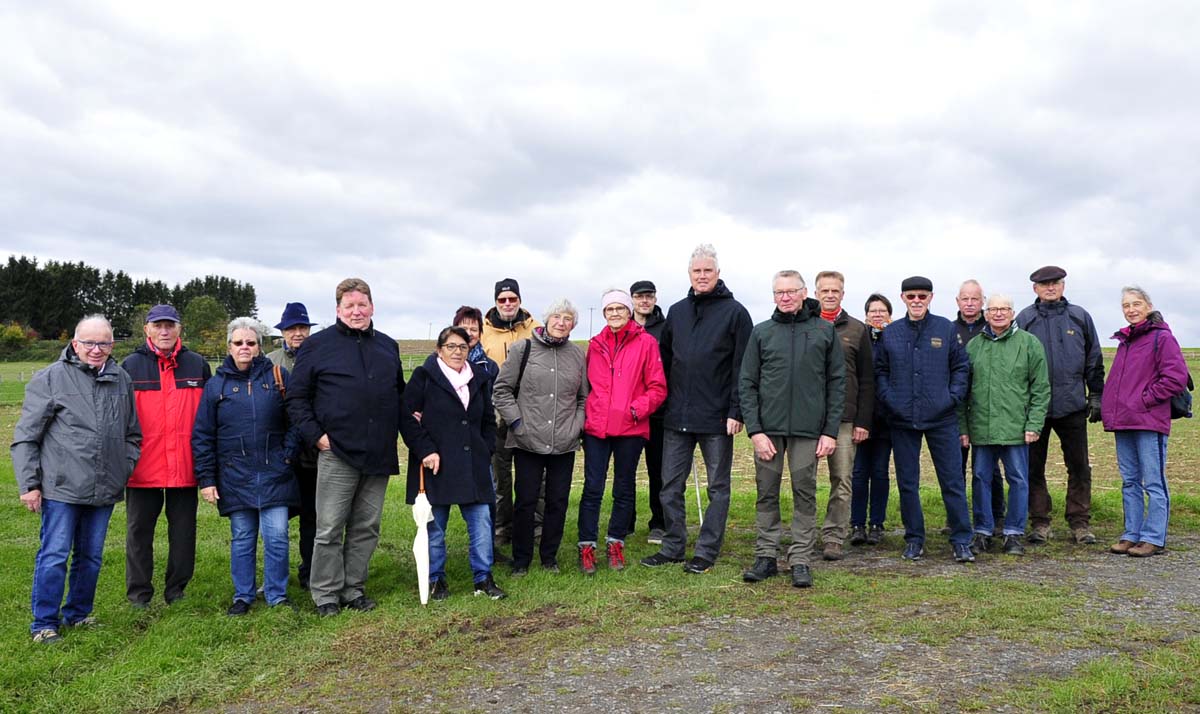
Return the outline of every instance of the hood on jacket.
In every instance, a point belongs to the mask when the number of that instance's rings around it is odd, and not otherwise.
[[[217,374],[227,378],[243,378],[256,379],[265,372],[273,370],[274,364],[265,356],[261,354],[253,358],[246,372],[238,369],[232,355],[227,355],[222,363],[217,369]]]
[[[523,308],[519,308],[517,313],[512,321],[504,320],[501,316],[496,308],[492,307],[487,312],[484,319],[488,323],[493,327],[500,330],[514,330],[517,326],[532,318],[531,314]]]
[[[95,375],[111,372],[117,365],[113,357],[110,355],[99,369],[94,368],[79,357],[72,344],[68,343],[64,348],[60,354],[59,360],[68,364]]]
[[[777,307],[772,315],[771,319],[776,322],[787,324],[788,323],[804,322],[820,314],[820,302],[813,298],[806,298],[798,310],[794,313],[789,314],[781,312]]]
[[[711,292],[699,294],[695,293],[694,288],[689,288],[687,298],[694,302],[705,302],[710,300],[727,299],[733,299],[734,295],[727,287],[722,279],[718,279],[716,285]]]
[[[1166,322],[1161,320],[1148,319],[1136,325],[1129,325],[1120,329],[1112,335],[1112,338],[1117,340],[1123,344],[1130,342],[1138,337],[1156,330],[1169,330],[1169,326]]]
[[[607,325],[603,326],[599,332],[590,339],[591,343],[611,345],[619,341],[628,341],[633,339],[640,333],[645,332],[645,328],[634,320],[630,319],[622,328],[614,333]]]

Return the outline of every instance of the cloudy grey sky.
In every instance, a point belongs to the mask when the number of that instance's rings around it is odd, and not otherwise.
[[[534,314],[562,294],[582,308],[581,338],[603,288],[653,278],[665,304],[685,295],[687,256],[700,241],[716,244],[725,281],[758,321],[770,314],[770,277],[777,268],[838,269],[847,274],[847,307],[857,314],[872,290],[895,296],[902,276],[924,273],[935,281],[934,311],[952,317],[957,284],[969,276],[1023,304],[1033,300],[1028,274],[1045,263],[1067,268],[1067,297],[1091,310],[1104,336],[1121,326],[1119,286],[1145,285],[1185,345],[1200,345],[1198,220],[1200,216],[1200,6],[1192,2],[868,3],[675,3],[581,4],[336,3],[305,11],[294,3],[5,3],[0,8],[0,250],[89,264],[177,282],[212,272],[254,284],[262,316],[273,324],[286,301],[306,301],[315,320],[332,321],[333,286],[344,276],[363,276],[375,290],[378,326],[396,337],[426,337],[464,303],[488,306],[495,279],[515,276]]]

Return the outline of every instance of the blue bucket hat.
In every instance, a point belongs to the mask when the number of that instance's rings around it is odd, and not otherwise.
[[[281,330],[299,325],[312,326],[317,323],[310,322],[306,306],[302,303],[286,303],[281,320],[275,327]]]

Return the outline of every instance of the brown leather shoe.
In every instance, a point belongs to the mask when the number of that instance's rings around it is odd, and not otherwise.
[[[1165,552],[1165,548],[1146,542],[1140,542],[1128,549],[1127,555],[1134,557],[1148,557],[1161,554]]]
[[[1122,539],[1108,549],[1110,553],[1121,555],[1126,555],[1135,544],[1134,542]]]
[[[823,559],[827,561],[835,561],[843,559],[843,549],[842,544],[830,542],[825,544],[823,550]]]

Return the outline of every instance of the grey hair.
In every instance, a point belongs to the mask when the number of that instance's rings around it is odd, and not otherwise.
[[[1153,307],[1153,303],[1151,298],[1145,290],[1139,286],[1127,286],[1123,287],[1121,292],[1122,296],[1126,294],[1133,294],[1139,297],[1146,302],[1149,306]]]
[[[241,329],[248,329],[252,330],[256,333],[260,345],[264,343],[268,336],[267,327],[257,320],[251,317],[237,317],[228,323],[227,328],[227,342],[231,341],[235,331]]]
[[[83,316],[76,325],[74,329],[74,337],[78,339],[80,328],[87,323],[98,323],[103,324],[109,334],[112,335],[113,329],[110,322],[103,314],[96,313]]]
[[[979,288],[981,293],[984,293],[983,288],[981,284],[975,279],[967,279],[961,283],[959,289],[959,293],[961,293],[963,288],[969,286],[973,286]]]
[[[776,280],[783,278],[794,278],[798,280],[801,288],[806,288],[806,284],[804,279],[798,271],[789,269],[785,269],[777,272],[772,279],[772,286]]]
[[[548,322],[550,316],[556,314],[571,314],[573,324],[578,325],[578,311],[568,298],[563,297],[557,299],[550,304],[546,309],[543,316],[543,323]]]
[[[689,260],[688,267],[690,270],[695,261],[702,259],[711,259],[714,263],[714,268],[720,269],[719,263],[716,251],[712,244],[705,243],[697,246],[693,251]]]
[[[1000,303],[1010,308],[1014,307],[1011,297],[1003,293],[997,293],[988,296],[985,305],[987,307],[991,307],[996,303]]]

